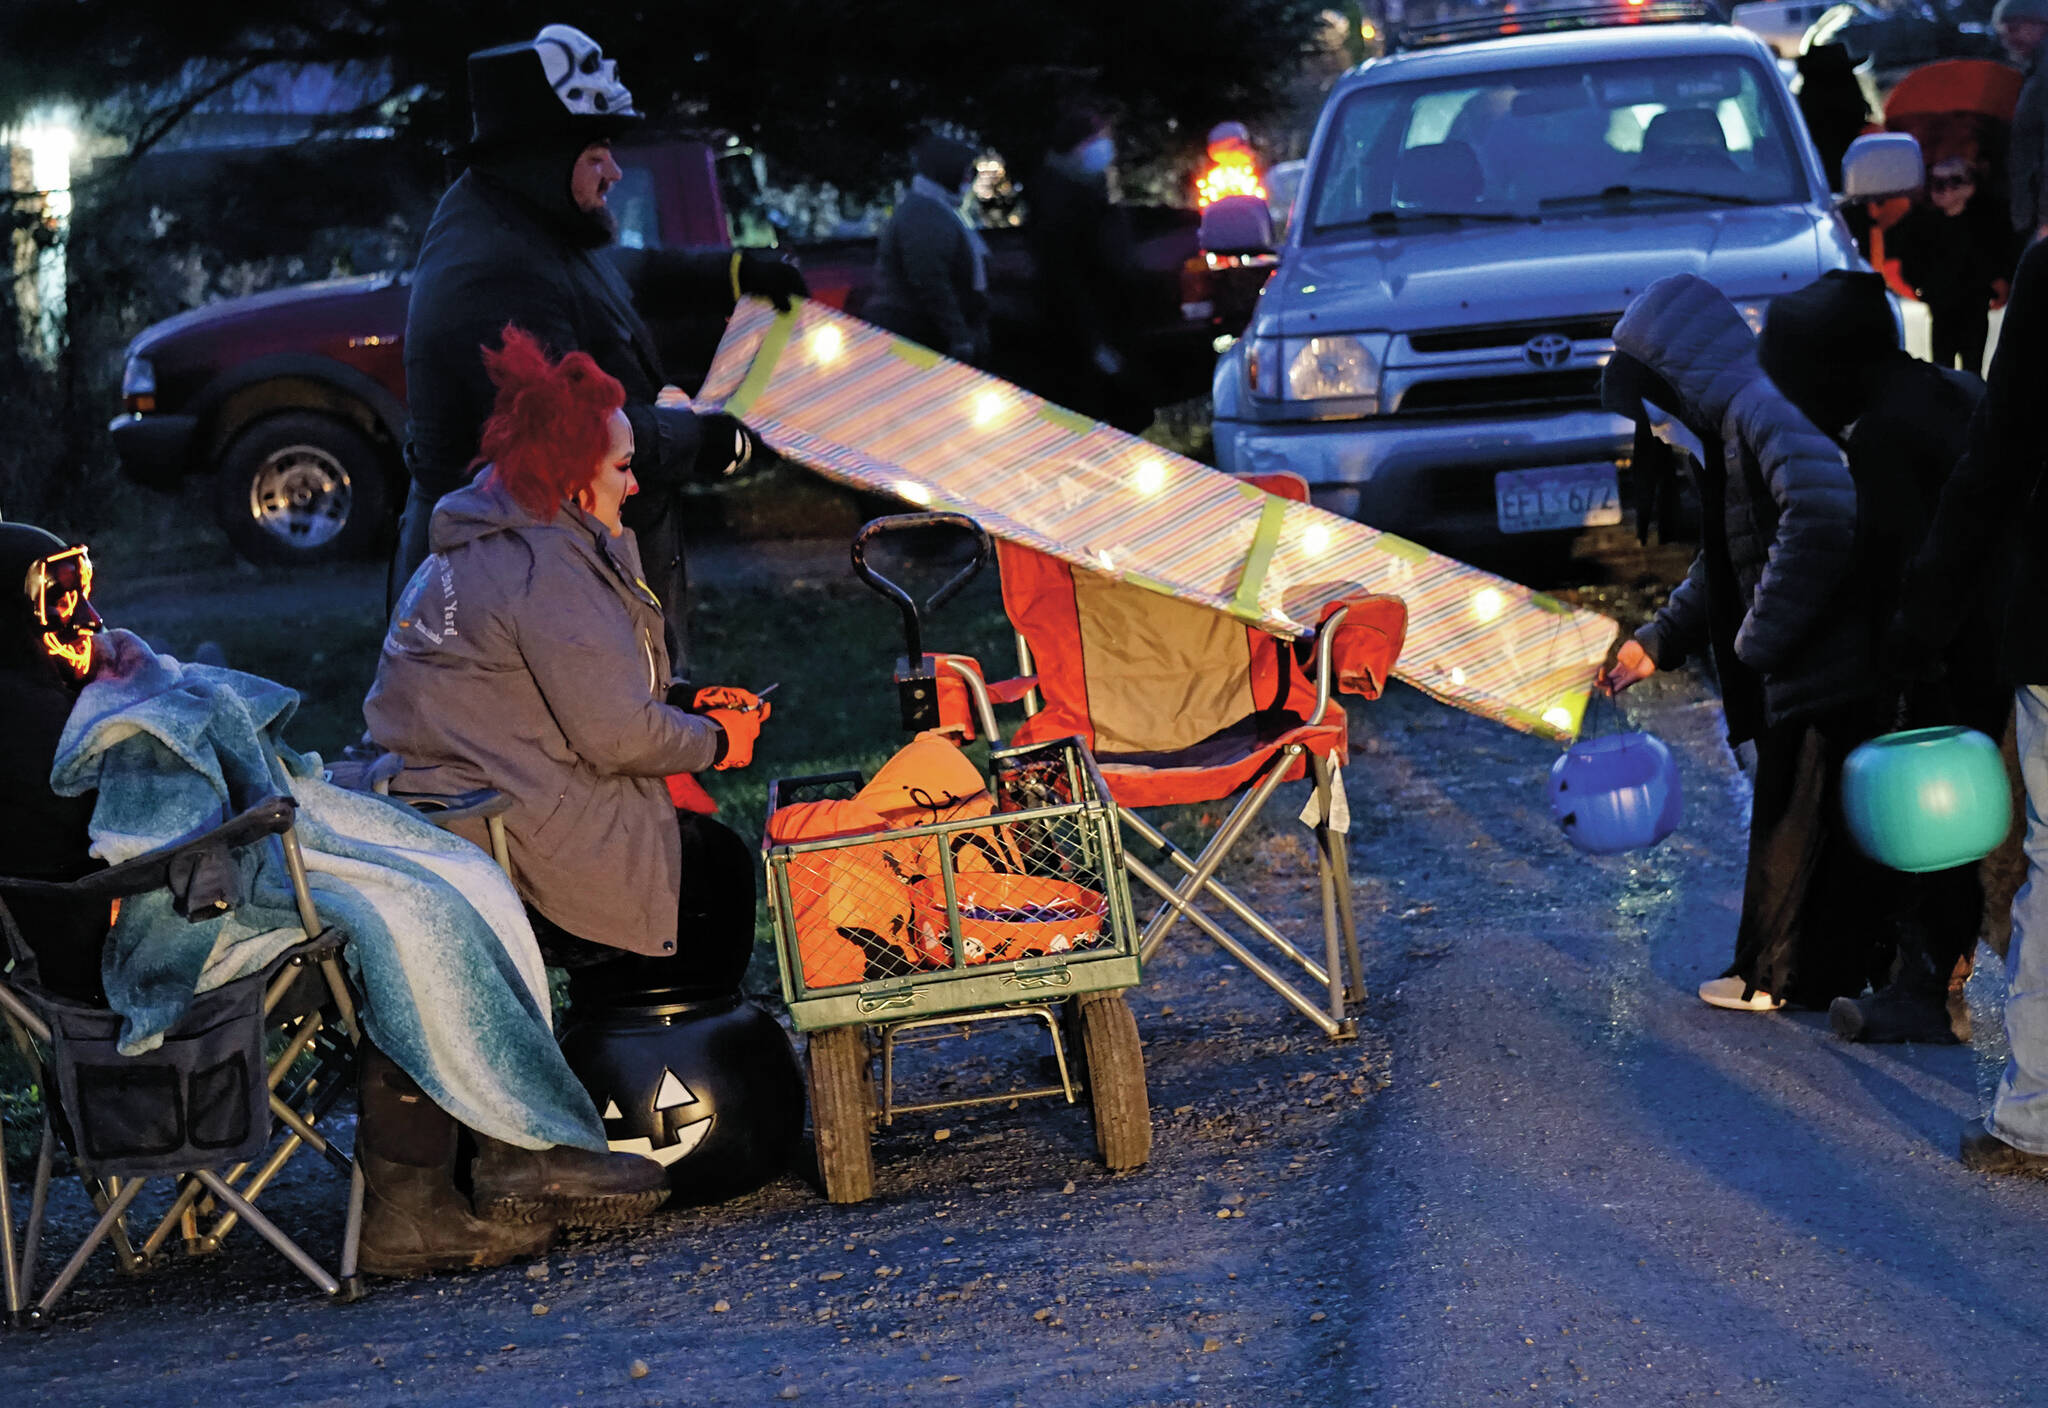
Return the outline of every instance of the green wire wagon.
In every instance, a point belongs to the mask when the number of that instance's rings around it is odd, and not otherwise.
[[[1111,1169],[1137,1168],[1150,1156],[1150,1127],[1142,1048],[1124,991],[1140,981],[1140,961],[1114,803],[1089,753],[1076,739],[991,751],[980,796],[934,798],[924,824],[877,826],[856,805],[865,780],[858,772],[784,779],[771,783],[764,859],[783,993],[795,1026],[807,1034],[806,1065],[817,1160],[826,1197],[837,1204],[862,1201],[872,1192],[871,1132],[901,1114],[1046,1097],[1090,1101],[1099,1153]],[[959,1035],[996,1020],[1042,1024],[1059,1083],[905,1104],[895,1100],[898,1047]],[[907,726],[916,731],[937,726],[936,662],[922,654],[918,609],[906,594],[866,566],[862,547],[879,532],[940,522],[972,529],[983,552],[925,604],[929,611],[958,591],[986,559],[987,541],[978,526],[955,515],[914,514],[871,522],[855,540],[855,571],[904,609],[909,649],[896,674]]]

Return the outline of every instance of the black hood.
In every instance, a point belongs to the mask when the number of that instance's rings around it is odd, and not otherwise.
[[[1836,270],[1800,289],[1772,300],[1758,344],[1758,361],[1773,383],[1819,428],[1835,436],[1863,414],[1887,371],[1908,356],[1899,345],[1897,326],[1882,277],[1877,274]]]
[[[564,134],[538,139],[523,147],[480,152],[472,158],[471,169],[481,181],[517,201],[548,227],[579,248],[602,248],[616,237],[616,224],[608,211],[586,212],[576,205],[571,188],[571,177],[577,160],[591,142],[579,134]]]
[[[49,662],[37,639],[38,631],[27,592],[28,571],[33,563],[73,545],[45,529],[22,523],[0,521],[0,668],[43,667]]]

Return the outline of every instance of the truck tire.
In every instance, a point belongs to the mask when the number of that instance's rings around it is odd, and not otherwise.
[[[806,1057],[810,1108],[817,1165],[826,1200],[836,1204],[859,1203],[873,1194],[871,1135],[874,1117],[873,1087],[869,1074],[869,1049],[866,1029],[857,1025],[812,1031],[807,1038]]]
[[[300,565],[365,555],[379,541],[388,512],[389,480],[385,454],[357,428],[332,416],[310,411],[288,411],[264,417],[242,430],[228,445],[214,478],[215,515],[234,548],[246,558],[257,563]]]

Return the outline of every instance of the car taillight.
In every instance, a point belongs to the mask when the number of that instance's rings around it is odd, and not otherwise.
[[[155,407],[156,383],[152,364],[145,358],[130,357],[125,364],[121,390],[125,408],[132,413],[151,412]]]

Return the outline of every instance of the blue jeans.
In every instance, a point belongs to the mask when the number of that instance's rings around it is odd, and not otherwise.
[[[2016,737],[2026,796],[2026,835],[2027,879],[2013,900],[2011,941],[2007,958],[2008,991],[2005,1018],[2011,1054],[1999,1087],[1989,1121],[1991,1131],[2011,1145],[2033,1153],[2048,1154],[2048,687],[2032,685],[2019,688],[2016,698]]]

